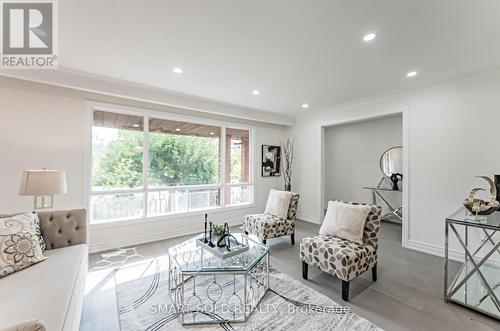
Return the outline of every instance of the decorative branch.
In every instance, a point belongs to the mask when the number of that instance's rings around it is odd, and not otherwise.
[[[294,146],[295,138],[291,138],[281,142],[281,145],[283,153],[282,161],[283,175],[284,182],[285,186],[285,190],[290,189],[291,185],[292,173],[292,169],[294,157]]]

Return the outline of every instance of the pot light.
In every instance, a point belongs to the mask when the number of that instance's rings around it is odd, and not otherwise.
[[[373,33],[369,33],[365,35],[364,35],[363,39],[365,42],[369,42],[374,40],[375,38],[376,40],[376,34],[372,32]]]
[[[182,130],[179,128],[174,129],[178,132]]]
[[[258,90],[253,90],[252,93],[254,95],[259,95],[260,93],[260,91]]]
[[[414,77],[419,73],[416,71],[411,71],[407,73],[406,76],[406,77],[410,78]]]
[[[214,132],[210,132],[210,135],[214,135]]]
[[[176,68],[173,68],[173,72],[177,74],[182,74],[183,72],[184,71],[180,68],[178,67],[174,67]]]
[[[309,107],[309,104],[305,103],[304,104],[303,103],[301,107],[305,109]]]
[[[141,126],[138,124],[133,124],[133,127],[137,128]]]

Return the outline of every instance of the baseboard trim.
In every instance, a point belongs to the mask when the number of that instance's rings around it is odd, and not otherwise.
[[[432,244],[422,242],[410,239],[409,239],[405,248],[440,257],[444,257],[444,247]],[[456,261],[463,261],[463,255],[459,251],[450,249],[449,252],[449,259]]]
[[[444,247],[432,244],[422,242],[409,239],[405,248],[406,248],[428,254],[444,258]],[[448,255],[449,260],[456,261],[462,263],[464,262],[464,253],[458,250],[450,249]],[[500,269],[500,262],[490,260],[490,261],[485,262],[485,264]],[[482,258],[480,255],[478,258]]]
[[[89,252],[94,253],[136,245],[138,245],[157,241],[179,237],[187,235],[191,235],[203,232],[202,228],[198,225],[194,225],[196,226],[185,227],[178,229],[174,229],[167,232],[156,233],[127,239],[123,240],[113,241],[103,243],[89,244]],[[228,226],[236,226],[243,224],[241,219],[228,220]]]
[[[313,216],[301,213],[298,213],[297,216],[298,219],[308,222],[316,224],[320,224],[321,223],[318,219],[318,218]]]

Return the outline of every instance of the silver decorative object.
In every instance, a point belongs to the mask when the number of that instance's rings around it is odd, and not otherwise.
[[[401,146],[396,146],[390,148],[383,153],[380,159],[380,168],[385,177],[391,180],[393,187],[392,187],[394,191],[400,191],[398,183],[403,177],[403,150]]]
[[[214,255],[218,257],[223,259],[231,257],[239,254],[249,249],[248,245],[244,241],[241,243],[236,242],[232,247],[226,247],[228,246],[221,247],[217,245],[213,246],[209,246],[208,244],[204,243],[202,238],[196,240],[196,245],[202,247],[209,251]],[[229,238],[228,237],[228,241],[233,239]]]
[[[486,176],[476,176],[477,178],[481,178],[488,182],[490,186],[490,190],[491,196],[488,202],[481,199],[475,197],[476,193],[480,191],[487,191],[482,188],[475,188],[471,190],[468,197],[464,201],[464,205],[467,209],[467,210],[475,215],[489,215],[496,211],[500,208],[500,203],[496,199],[497,195],[497,191],[496,186],[492,179]]]

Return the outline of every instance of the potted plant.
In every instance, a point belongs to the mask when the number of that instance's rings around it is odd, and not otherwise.
[[[220,238],[225,234],[225,224],[214,224],[212,230],[212,237],[214,241],[214,243],[217,243]]]

